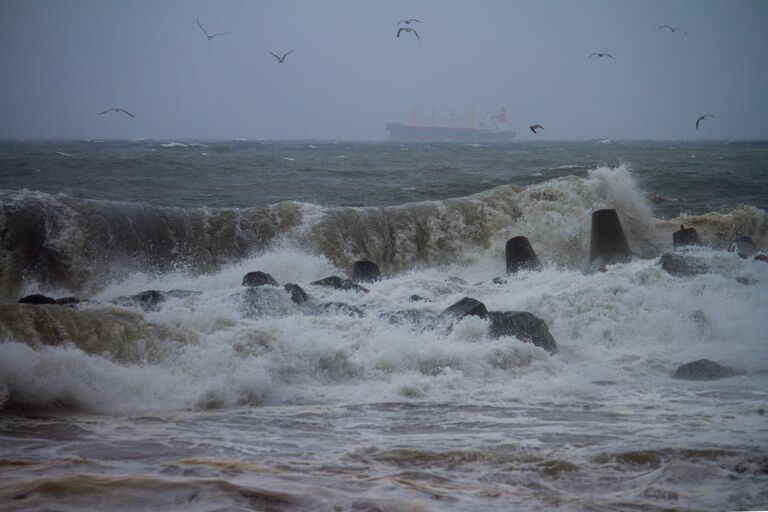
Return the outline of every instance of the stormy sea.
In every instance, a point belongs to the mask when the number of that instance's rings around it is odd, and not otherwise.
[[[643,511],[755,510],[768,508],[768,268],[760,252],[768,250],[768,143],[747,141],[637,142],[607,140],[500,144],[428,144],[168,140],[0,141],[0,510],[32,510],[486,511],[490,510]],[[589,263],[592,212],[615,208],[633,258],[594,270]],[[516,236],[527,236],[542,265],[507,275],[505,243]],[[365,260],[377,264],[382,278],[369,282],[351,280],[354,263]],[[721,373],[680,375],[679,366],[705,358]],[[694,227],[702,244],[673,248],[673,232]],[[521,318],[545,333],[538,336],[503,322]],[[473,314],[454,315],[444,310],[461,301],[473,304]]]

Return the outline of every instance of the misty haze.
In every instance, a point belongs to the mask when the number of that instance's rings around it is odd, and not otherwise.
[[[0,510],[486,511],[491,510],[768,510],[768,342],[768,1],[234,1],[2,0],[0,12]]]

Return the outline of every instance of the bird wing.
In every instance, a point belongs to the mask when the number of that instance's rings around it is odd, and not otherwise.
[[[420,38],[418,34],[415,30],[412,29],[411,31],[415,34],[418,40],[420,40]]]
[[[535,133],[536,133],[536,128],[535,126],[531,126],[529,127],[532,132]]]
[[[205,34],[207,37],[211,37],[207,32],[204,27],[203,27],[199,21],[199,19],[196,19],[198,25]]]
[[[409,20],[400,20],[398,23],[398,25],[403,23],[408,24],[409,22]]]
[[[232,32],[230,31],[226,31],[228,32],[221,33],[217,33],[210,36],[211,38],[219,36],[226,35]]]
[[[660,29],[665,28],[669,28],[670,30],[674,30],[673,29],[670,25],[663,25],[658,28]]]
[[[279,61],[281,60],[279,56],[270,51],[271,52],[267,52],[274,57]]]
[[[116,109],[118,110],[130,116],[130,117],[134,118],[137,117],[126,110],[121,108],[120,109]]]
[[[113,110],[114,109],[108,109],[104,111],[98,113],[98,115],[102,115]]]
[[[289,51],[282,56],[282,59],[284,59],[290,54],[294,52],[296,50],[293,50]]]
[[[611,55],[606,53],[605,55],[609,57],[614,60],[616,59]]]
[[[404,29],[405,28],[400,28],[397,33],[397,36],[395,36],[399,38],[400,33],[404,30]]]
[[[594,56],[599,54],[597,53],[593,53],[587,58],[592,58]]]

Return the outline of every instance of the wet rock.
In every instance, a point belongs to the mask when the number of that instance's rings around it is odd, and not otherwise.
[[[686,228],[682,224],[679,231],[673,233],[673,244],[674,248],[692,245],[703,245],[695,228]]]
[[[287,283],[284,287],[285,291],[289,293],[291,300],[296,304],[302,304],[308,301],[308,296],[306,293],[299,285],[291,283]]]
[[[739,284],[746,285],[754,285],[758,283],[759,282],[755,279],[749,277],[745,277],[741,276],[735,279]]]
[[[488,313],[486,306],[481,302],[473,298],[465,297],[458,301],[441,312],[439,316],[444,318],[449,317],[459,320],[467,316],[477,316],[485,319]]]
[[[496,338],[504,336],[513,336],[523,341],[532,343],[536,346],[541,348],[553,354],[557,353],[557,344],[555,340],[552,336],[546,324],[543,320],[528,312],[519,312],[511,311],[509,312],[489,312],[490,324],[489,334],[492,338]]]
[[[456,284],[462,285],[466,285],[467,281],[461,278],[455,276],[447,277],[447,281]]]
[[[366,259],[354,262],[352,269],[352,280],[358,282],[368,282],[372,283],[381,279],[381,275],[380,270],[377,264]]]
[[[18,300],[18,303],[25,304],[41,305],[42,304],[57,304],[56,300],[50,297],[44,295],[38,294],[32,294],[24,297]]]
[[[316,281],[309,283],[312,285],[328,287],[344,290],[353,290],[359,292],[363,292],[367,293],[369,290],[355,283],[350,280],[342,279],[336,276],[332,276]]]
[[[360,307],[341,302],[330,302],[321,304],[319,307],[320,312],[324,313],[343,314],[352,317],[359,318],[365,316],[365,311]]]
[[[426,302],[430,302],[429,300],[425,298],[415,294],[414,294],[409,297],[409,301],[413,302],[422,301]]]
[[[242,284],[244,286],[252,287],[267,286],[272,286],[276,287],[280,285],[270,274],[260,271],[254,271],[248,273],[243,277]]]
[[[523,270],[540,271],[542,270],[541,262],[527,238],[523,236],[518,236],[507,241],[505,246],[506,256],[506,266],[507,274],[513,274]]]
[[[741,258],[745,259],[757,255],[760,251],[759,249],[750,236],[741,236],[728,247],[728,252],[736,252]]]
[[[698,262],[695,258],[672,253],[666,253],[660,258],[661,268],[669,274],[680,277],[691,276],[708,272],[707,266]]]
[[[492,283],[501,285],[503,284],[507,284],[508,282],[507,280],[501,277],[496,277],[492,279]]]
[[[739,374],[731,368],[707,359],[701,359],[696,361],[685,364],[681,366],[673,373],[672,378],[683,380],[715,380],[734,376]]]
[[[755,260],[764,262],[768,262],[768,255],[764,254],[759,254],[754,257]]]
[[[118,305],[128,307],[137,306],[141,307],[144,311],[155,311],[159,310],[161,304],[166,301],[167,296],[164,292],[155,290],[148,290],[132,296],[122,296],[115,299],[112,302]]]

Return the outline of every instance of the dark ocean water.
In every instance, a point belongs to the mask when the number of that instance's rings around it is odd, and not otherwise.
[[[499,145],[143,140],[125,141],[0,142],[0,507],[4,510],[294,510],[345,511],[536,510],[755,510],[768,508],[768,263],[728,251],[734,239],[748,235],[761,250],[768,249],[768,142],[548,142]],[[465,296],[482,301],[489,311],[528,311],[544,321],[558,345],[554,355],[513,335],[492,337],[487,319],[470,316],[451,326],[428,320]],[[591,212],[602,208],[616,208],[634,258],[596,273],[588,272]],[[670,276],[659,264],[680,224],[697,228],[705,245],[677,250],[703,270],[692,276]],[[365,285],[367,292],[311,284],[330,275],[348,277],[354,261],[364,257],[380,264],[384,279]],[[543,264],[543,271],[505,276],[505,241],[527,235]],[[712,381],[685,381],[670,378],[681,363],[710,358],[734,369],[738,376]],[[281,286],[249,291],[241,284],[246,271],[266,271],[280,283],[297,283],[308,293],[307,303],[296,304]],[[19,297],[32,293],[83,298],[77,306],[16,304]],[[148,290],[170,292],[146,307],[123,298]]]

